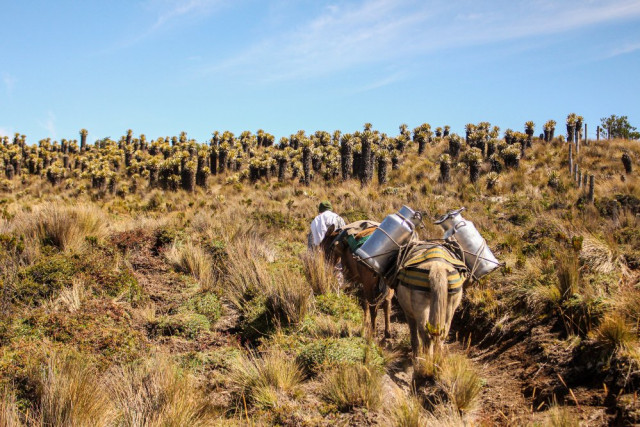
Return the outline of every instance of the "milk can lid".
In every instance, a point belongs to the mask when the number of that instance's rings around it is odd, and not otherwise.
[[[442,223],[448,219],[457,215],[462,212],[465,208],[466,207],[461,207],[461,208],[449,212],[445,214],[437,220],[433,222],[435,223],[433,224],[438,224],[438,225]]]

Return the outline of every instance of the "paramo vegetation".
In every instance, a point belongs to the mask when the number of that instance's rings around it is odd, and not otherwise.
[[[214,132],[210,141],[198,142],[182,135],[149,140],[130,131],[120,138],[87,143],[88,131],[81,129],[78,140],[28,142],[25,136],[5,137],[0,145],[0,394],[0,425],[315,425],[534,424],[640,422],[640,405],[635,397],[640,383],[640,190],[638,141],[623,139],[584,140],[582,117],[570,114],[562,131],[549,119],[537,136],[533,121],[516,131],[485,123],[467,124],[464,135],[451,134],[449,126],[400,126],[397,136],[380,133],[369,123],[354,133],[300,132],[278,141],[267,132]],[[450,352],[414,372],[410,358],[408,331],[400,310],[396,310],[391,340],[365,333],[357,287],[340,283],[322,255],[307,250],[305,236],[319,200],[328,199],[347,222],[365,219],[379,221],[404,204],[426,213],[420,238],[441,238],[441,232],[430,220],[461,205],[505,266],[478,282],[468,285],[452,327]]]

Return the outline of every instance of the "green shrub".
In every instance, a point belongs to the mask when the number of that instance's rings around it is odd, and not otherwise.
[[[251,215],[254,220],[265,225],[269,228],[280,229],[285,230],[285,229],[297,231],[304,231],[307,227],[306,223],[299,219],[287,214],[285,214],[279,211],[270,211],[266,212],[256,211]]]
[[[320,312],[340,319],[344,319],[359,323],[362,323],[362,310],[354,297],[343,293],[327,293],[322,295],[318,295],[315,299],[316,309]]]
[[[298,356],[298,360],[303,367],[309,371],[313,371],[317,372],[328,366],[338,364],[347,364],[362,363],[367,361],[373,366],[382,366],[384,361],[381,351],[373,344],[367,342],[364,338],[358,337],[347,337],[345,338],[328,338],[316,340],[302,347]]]
[[[351,223],[357,221],[370,219],[372,215],[368,212],[361,210],[353,209],[355,210],[349,210],[342,213],[341,215],[344,219],[346,223]]]
[[[198,314],[204,316],[213,324],[219,319],[222,313],[222,305],[216,295],[210,292],[204,292],[196,295],[190,298],[183,306],[183,310],[189,311],[193,311]]]
[[[267,300],[266,296],[258,296],[246,302],[246,304],[243,308],[241,314],[241,320],[239,326],[242,336],[250,341],[254,341],[269,333],[274,330],[275,326],[267,305]]]
[[[13,296],[13,301],[34,305],[45,299],[55,296],[60,289],[71,284],[73,276],[79,271],[78,260],[76,257],[62,254],[57,254],[46,258],[33,265],[22,270],[19,274],[19,280],[14,289]]]
[[[152,335],[171,336],[181,336],[190,339],[195,339],[201,332],[209,330],[211,325],[206,316],[194,313],[185,313],[171,316],[162,316],[148,326]]]

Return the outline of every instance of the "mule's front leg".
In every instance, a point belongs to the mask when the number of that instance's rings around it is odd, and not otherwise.
[[[371,316],[370,315],[371,313],[369,305],[366,298],[362,298],[364,299],[361,301],[361,305],[363,312],[363,319],[364,333],[367,334],[371,334],[372,328]]]
[[[377,305],[373,304],[373,305],[369,304],[370,320],[370,331],[372,335],[372,337],[375,337],[376,327],[376,321],[378,308]]]

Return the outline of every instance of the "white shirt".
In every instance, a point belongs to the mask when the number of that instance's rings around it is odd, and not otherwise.
[[[311,242],[314,246],[318,246],[323,239],[330,225],[334,224],[336,228],[345,227],[345,221],[337,214],[329,210],[327,210],[315,217],[311,224]]]

